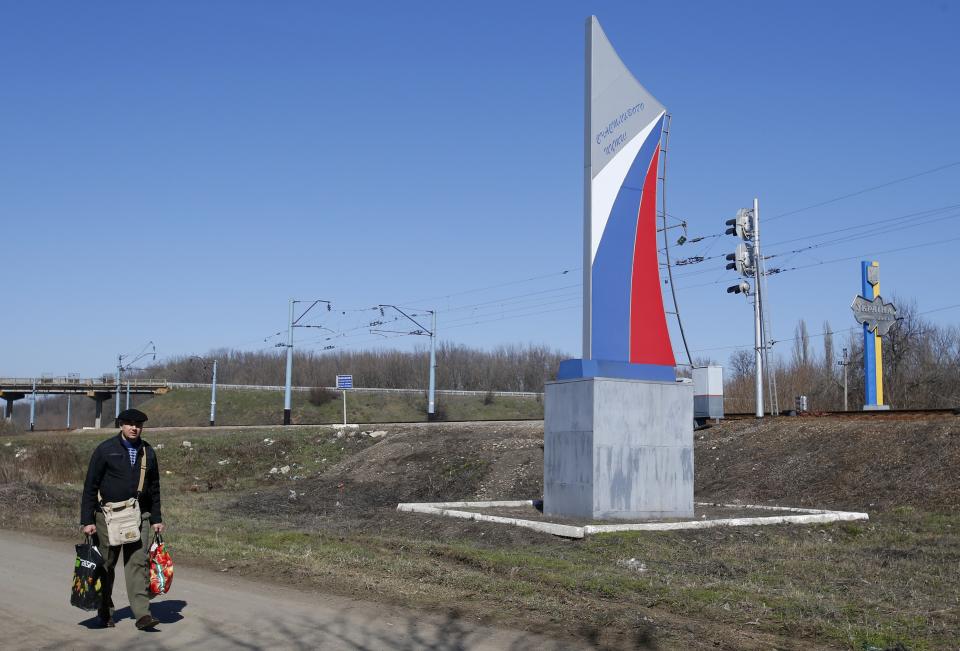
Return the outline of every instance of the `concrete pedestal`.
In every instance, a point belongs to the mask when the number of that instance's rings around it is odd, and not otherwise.
[[[693,388],[692,384],[593,377],[552,382],[545,387],[544,512],[549,515],[578,518],[639,520],[692,517],[694,471],[693,448]]]

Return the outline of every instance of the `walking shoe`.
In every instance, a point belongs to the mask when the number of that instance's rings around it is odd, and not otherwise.
[[[99,615],[99,620],[102,627],[106,628],[110,628],[115,627],[115,623],[111,615],[107,614],[108,615]]]
[[[146,615],[136,620],[136,628],[140,630],[144,630],[152,628],[159,624],[159,620],[151,615]]]

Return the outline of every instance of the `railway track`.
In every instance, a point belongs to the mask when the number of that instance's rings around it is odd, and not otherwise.
[[[933,417],[960,417],[960,407],[956,408],[930,409],[907,409],[876,411],[831,411],[803,412],[799,414],[782,413],[778,415],[765,414],[765,418],[865,418],[915,420]],[[256,425],[221,425],[210,427],[201,425],[191,426],[160,426],[151,429],[180,429],[199,430],[281,428],[285,427],[276,422]],[[450,420],[438,421],[438,424],[455,424],[530,421],[543,420],[534,418],[525,419],[514,418],[510,419],[486,419],[477,421],[459,420]],[[733,412],[725,414],[724,420],[744,420],[757,418],[753,412]],[[301,423],[288,427],[292,430],[303,427],[340,427],[340,423]],[[427,421],[392,421],[388,423],[361,423],[361,425],[373,427],[385,424],[421,424]],[[33,431],[48,433],[78,431],[59,428],[37,429]],[[105,430],[112,431],[116,428],[106,427]]]
[[[960,416],[960,407],[956,408],[928,409],[899,409],[868,411],[838,411],[794,412],[782,412],[777,417],[766,413],[765,417],[784,418],[820,418],[824,417],[851,418],[903,419],[910,420],[941,416]],[[754,412],[725,413],[725,419],[734,420],[757,418]]]

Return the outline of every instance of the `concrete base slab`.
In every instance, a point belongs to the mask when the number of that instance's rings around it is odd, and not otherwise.
[[[710,528],[724,526],[750,526],[780,524],[814,524],[841,521],[870,520],[867,513],[759,505],[722,504],[699,502],[695,505],[747,510],[789,512],[795,515],[785,515],[660,522],[651,522],[580,526],[505,517],[462,510],[466,509],[533,507],[534,500],[513,501],[410,503],[401,503],[396,507],[399,511],[496,523],[522,527],[562,537],[579,538],[594,534],[630,531],[666,531]]]

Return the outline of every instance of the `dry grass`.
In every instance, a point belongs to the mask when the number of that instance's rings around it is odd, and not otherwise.
[[[57,439],[26,446],[10,444],[3,447],[4,452],[0,456],[0,484],[15,482],[37,482],[45,484],[59,484],[82,479],[85,472],[86,460],[82,460],[77,449],[64,439]]]
[[[11,422],[8,422],[4,419],[0,419],[0,437],[17,435],[23,433],[21,429],[15,424]]]
[[[171,528],[168,541],[180,561],[347,595],[429,609],[456,607],[467,617],[574,638],[608,648],[708,649],[908,649],[919,651],[954,648],[960,633],[960,519],[929,491],[951,496],[949,483],[912,494],[911,501],[933,504],[896,505],[895,491],[877,496],[883,508],[872,510],[870,522],[657,533],[610,534],[572,542],[519,529],[398,513],[393,508],[401,496],[451,491],[450,499],[478,493],[494,476],[503,476],[494,492],[533,489],[515,476],[517,456],[540,449],[531,443],[531,425],[517,425],[494,436],[495,426],[472,429],[449,425],[392,433],[384,440],[336,435],[336,430],[147,433],[148,440],[157,445],[164,477],[164,511]],[[698,445],[698,456],[733,454],[719,491],[729,498],[739,483],[747,498],[760,497],[746,489],[783,472],[776,458],[789,436],[773,428],[749,440],[752,456],[742,464],[732,463],[746,433],[737,427],[713,429]],[[60,533],[72,529],[79,487],[8,483],[0,489],[0,524]],[[804,483],[803,476],[820,477],[820,469],[793,464],[794,476],[775,487],[781,491],[795,487],[801,494],[781,494],[787,504],[799,499],[806,488],[829,493],[829,485]],[[848,439],[824,430],[816,453],[846,459]],[[11,450],[47,445],[37,437],[23,437],[0,449],[0,467],[8,466]],[[67,444],[83,459],[98,439],[80,435]],[[715,465],[704,462],[702,480],[720,481]],[[956,440],[946,430],[933,428],[945,446]],[[861,490],[884,491],[888,483],[877,480]],[[883,436],[885,446],[897,445],[892,432]],[[769,475],[753,469],[757,463],[770,465]],[[287,474],[269,472],[279,465],[290,465]],[[902,445],[913,446],[914,436],[903,435]],[[901,458],[892,447],[885,458]],[[43,455],[24,457],[36,465]],[[937,455],[953,454],[940,444]]]

